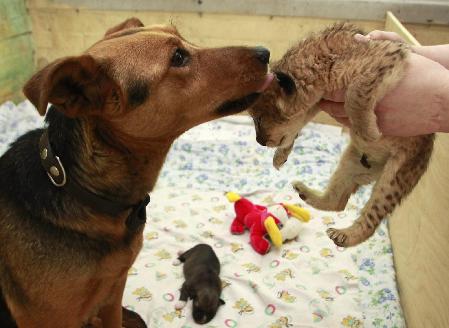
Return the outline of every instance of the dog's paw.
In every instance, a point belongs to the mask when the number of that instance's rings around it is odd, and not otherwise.
[[[181,310],[186,306],[187,302],[186,301],[182,301],[180,300],[176,302],[175,305],[175,309],[177,310]]]
[[[306,185],[299,181],[293,181],[292,184],[293,187],[298,194],[301,199],[305,201],[308,199],[307,194],[309,189]]]
[[[179,259],[175,259],[174,261],[173,259],[172,265],[177,266],[178,266],[182,263],[181,262]]]

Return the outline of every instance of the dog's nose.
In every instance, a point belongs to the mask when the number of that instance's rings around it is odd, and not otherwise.
[[[258,135],[256,136],[256,140],[260,145],[265,146],[266,146],[266,141],[267,143],[266,137],[265,137]]]
[[[259,59],[263,64],[267,64],[269,63],[270,55],[270,51],[267,49],[261,46],[259,46],[254,48],[257,59]]]

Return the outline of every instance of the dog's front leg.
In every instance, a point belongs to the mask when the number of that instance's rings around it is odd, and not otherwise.
[[[122,313],[122,301],[124,289],[126,282],[126,275],[119,279],[112,290],[109,303],[100,309],[98,316],[102,321],[103,325],[103,328],[122,328],[122,322],[123,318]]]

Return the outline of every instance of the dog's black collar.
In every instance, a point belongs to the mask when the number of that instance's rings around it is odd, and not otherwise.
[[[150,201],[150,196],[146,195],[143,200],[136,204],[126,204],[117,200],[112,200],[96,194],[84,188],[72,179],[68,179],[66,172],[59,157],[55,155],[50,144],[47,128],[45,129],[39,140],[39,152],[41,163],[47,174],[52,184],[57,187],[65,189],[69,193],[76,198],[83,204],[97,211],[111,216],[115,216],[130,209],[131,211],[126,221],[127,229],[134,230],[146,222],[146,207]]]

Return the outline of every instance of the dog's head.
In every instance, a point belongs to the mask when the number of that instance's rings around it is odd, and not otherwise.
[[[41,115],[44,115],[48,104],[53,104],[55,108],[71,118],[81,118],[93,121],[102,131],[113,137],[115,142],[122,143],[126,146],[133,144],[145,144],[172,140],[188,129],[203,122],[244,110],[255,101],[259,93],[267,87],[272,77],[267,71],[270,52],[263,48],[236,47],[214,48],[201,48],[185,40],[173,26],[154,26],[146,27],[135,17],[107,31],[104,37],[80,56],[68,57],[57,60],[36,73],[24,86],[24,94],[36,107]]]
[[[256,139],[258,143],[264,146],[285,148],[293,143],[300,129],[305,125],[307,117],[307,112],[297,110],[295,104],[298,95],[294,79],[289,74],[279,71],[275,73],[276,77],[274,81],[249,110],[249,112],[254,121],[256,132]]]
[[[192,315],[196,323],[201,324],[207,323],[212,320],[215,316],[217,312],[220,305],[224,305],[225,303],[220,297],[221,290],[214,288],[203,288],[198,290],[193,300],[193,304]]]

